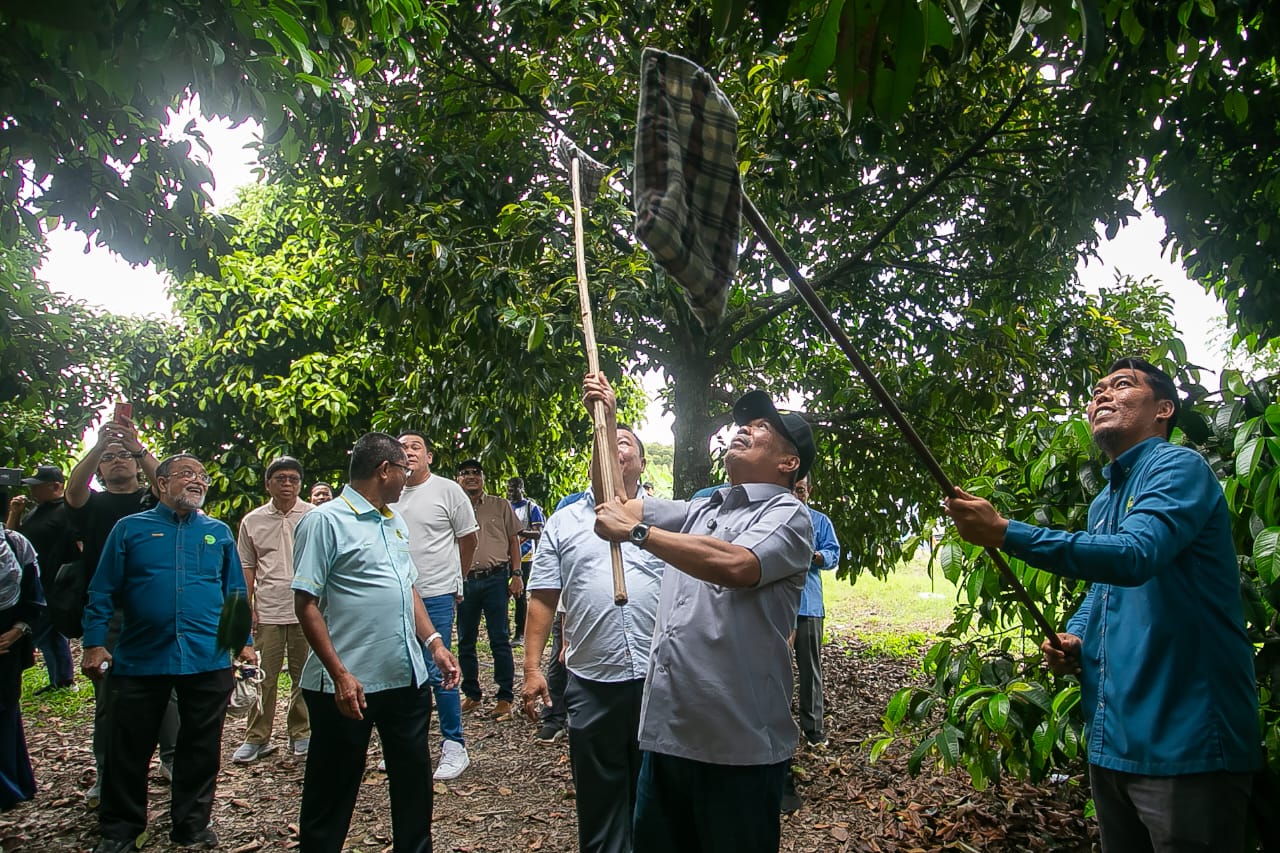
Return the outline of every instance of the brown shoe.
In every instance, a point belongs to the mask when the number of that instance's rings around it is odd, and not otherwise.
[[[461,713],[468,713],[478,709],[481,705],[481,700],[468,697],[464,697],[461,701]]]
[[[502,721],[511,719],[512,711],[512,702],[505,700],[499,700],[494,707],[492,716],[496,720]]]

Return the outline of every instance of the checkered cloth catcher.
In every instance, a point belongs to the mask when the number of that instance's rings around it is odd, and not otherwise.
[[[723,316],[727,292],[737,269],[737,248],[741,207],[741,187],[736,155],[738,118],[731,104],[707,72],[687,59],[653,49],[645,49],[642,55],[634,173],[635,236],[651,251],[662,268],[683,287],[688,303],[705,330],[711,330]]]

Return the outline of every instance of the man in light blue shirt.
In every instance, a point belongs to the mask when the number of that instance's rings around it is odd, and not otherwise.
[[[409,553],[409,534],[403,519],[387,506],[399,498],[411,470],[404,450],[394,436],[370,432],[356,442],[351,455],[349,482],[338,497],[305,515],[295,535],[295,611],[312,650],[302,672],[302,689],[310,715],[313,735],[304,780],[299,831],[302,850],[338,853],[343,847],[364,770],[370,734],[376,725],[382,743],[390,784],[393,842],[395,853],[431,853],[432,773],[427,739],[432,705],[424,648],[430,652],[447,688],[457,685],[459,673],[456,661],[435,630],[413,585],[418,575]]]
[[[1060,636],[1064,649],[1042,646],[1054,672],[1080,674],[1091,784],[1104,853],[1137,851],[1240,850],[1243,845],[1252,774],[1262,761],[1252,646],[1245,631],[1230,515],[1214,472],[1196,451],[1168,443],[1178,412],[1177,390],[1167,374],[1140,358],[1118,360],[1096,386],[1087,411],[1094,442],[1112,461],[1104,470],[1108,483],[1090,507],[1087,532],[1036,527],[1001,517],[989,502],[960,491],[946,504],[961,536],[974,544],[999,548],[1037,568],[1092,582],[1086,600]]]
[[[197,457],[180,453],[157,464],[155,482],[162,505],[118,520],[107,539],[91,583],[84,619],[82,672],[96,682],[110,669],[112,686],[106,695],[105,757],[99,819],[102,840],[97,853],[132,850],[147,825],[147,770],[171,693],[176,693],[181,732],[174,755],[170,839],[180,845],[216,846],[218,837],[209,824],[220,761],[222,728],[233,681],[230,653],[218,644],[219,615],[228,596],[245,594],[245,582],[233,535],[228,526],[201,513],[211,479]],[[111,652],[106,649],[109,622],[118,610],[122,615],[120,634]],[[248,635],[239,657],[257,662]]]
[[[824,629],[823,572],[833,570],[838,566],[840,546],[830,519],[823,513],[808,506],[814,533],[813,553],[801,597],[794,644],[798,675],[798,708],[801,732],[810,747],[823,747],[826,742],[823,719],[823,683],[820,654]],[[811,492],[811,476],[805,476],[796,483],[792,493],[807,506]]]
[[[540,662],[558,603],[563,603],[568,650],[565,661],[569,674],[565,695],[568,718],[570,757],[576,794],[579,848],[582,853],[629,853],[632,847],[632,823],[641,757],[638,736],[641,704],[665,561],[626,542],[621,547],[628,600],[623,606],[615,604],[609,543],[594,534],[596,500],[592,490],[554,514],[543,529],[531,572],[522,697],[526,716],[538,721],[537,700],[549,706],[552,701]],[[645,465],[643,445],[628,426],[617,426],[617,443],[624,493],[644,499],[638,482]]]

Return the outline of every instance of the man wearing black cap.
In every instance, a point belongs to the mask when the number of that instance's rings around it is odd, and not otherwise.
[[[811,428],[799,414],[779,413],[766,393],[752,390],[734,405],[735,432],[724,459],[730,485],[695,501],[611,501],[597,505],[596,533],[604,538],[648,550],[678,570],[665,572],[646,680],[640,726],[642,758],[634,824],[635,852],[694,850],[777,851],[780,839],[779,809],[786,772],[798,738],[790,712],[792,685],[789,636],[794,626],[812,552],[812,523],[807,508],[790,491],[809,470],[816,454]],[[614,395],[603,375],[591,374],[583,381],[587,407],[600,400],[613,418]]]
[[[12,498],[7,526],[23,534],[36,550],[42,587],[48,590],[62,565],[79,557],[79,548],[73,533],[64,496],[64,475],[59,468],[49,465],[38,466],[34,476],[21,480],[29,488],[30,498],[19,496]],[[40,650],[48,672],[49,683],[34,692],[38,694],[71,686],[74,680],[74,667],[68,639],[54,629],[47,619],[41,619],[33,642]]]

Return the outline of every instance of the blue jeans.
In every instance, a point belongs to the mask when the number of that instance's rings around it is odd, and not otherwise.
[[[503,571],[480,579],[467,579],[464,583],[464,597],[458,608],[458,658],[462,676],[461,690],[467,697],[478,701],[483,697],[478,678],[479,668],[476,650],[480,619],[484,618],[494,663],[494,679],[498,687],[496,699],[513,702],[514,664],[509,634],[508,608],[510,576]]]
[[[442,738],[465,744],[463,736],[459,691],[457,687],[445,689],[442,685],[443,677],[428,651],[424,650],[429,676],[428,680],[433,692]],[[455,607],[455,596],[451,593],[421,599],[436,631],[440,633],[446,648],[452,647],[452,635]]]
[[[49,684],[56,687],[68,686],[73,683],[75,670],[68,640],[54,629],[46,618],[33,643],[40,651],[48,672]]]

